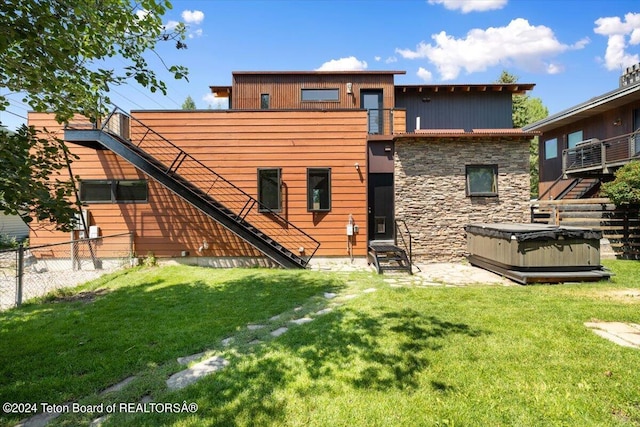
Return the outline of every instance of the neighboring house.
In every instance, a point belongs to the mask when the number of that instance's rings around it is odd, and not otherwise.
[[[526,131],[542,131],[539,141],[539,167],[540,179],[539,189],[540,199],[569,199],[596,197],[601,183],[612,180],[615,170],[640,154],[640,138],[637,134],[640,130],[640,65],[627,68],[620,80],[619,88],[586,101],[525,127]]]
[[[18,241],[21,241],[28,237],[29,233],[29,228],[19,215],[7,215],[0,211],[0,236],[6,236],[10,238],[14,238]]]
[[[526,222],[528,218],[529,173],[528,144],[535,133],[511,128],[512,95],[532,90],[533,84],[439,85],[394,85],[394,77],[402,71],[311,72],[233,72],[232,86],[211,86],[212,93],[229,98],[230,110],[164,111],[138,111],[110,116],[101,131],[73,122],[63,135],[78,158],[73,164],[73,174],[80,176],[80,197],[86,205],[90,225],[98,226],[102,235],[134,231],[136,252],[141,255],[151,252],[160,257],[197,256],[213,265],[228,265],[264,255],[284,267],[304,267],[310,257],[365,257],[375,244],[392,243],[397,236],[397,221],[404,221],[413,238],[413,256],[425,261],[460,260],[466,253],[465,224],[481,222]],[[29,125],[57,129],[51,115],[30,113]],[[32,244],[63,240],[61,233],[39,233],[32,237]]]

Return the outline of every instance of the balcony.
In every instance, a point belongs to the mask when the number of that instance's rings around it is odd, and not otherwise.
[[[562,166],[563,174],[568,176],[573,175],[610,174],[616,168],[628,163],[631,159],[640,158],[640,130],[630,134],[627,134],[604,140],[592,139],[583,141],[579,143],[575,147],[563,150],[562,157]]]
[[[367,117],[369,139],[377,139],[387,137],[391,135],[405,132],[406,126],[406,111],[403,109],[367,109]]]

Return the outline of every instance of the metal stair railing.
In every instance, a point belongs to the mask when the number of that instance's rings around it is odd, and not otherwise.
[[[149,156],[158,166],[162,166],[166,174],[190,184],[234,215],[237,221],[245,224],[248,228],[257,230],[301,259],[305,267],[321,244],[315,239],[281,215],[262,204],[256,199],[195,158],[139,120],[116,107],[105,120],[101,130],[127,140],[141,152]],[[121,117],[128,118],[129,123]]]
[[[409,273],[413,274],[412,267],[413,269],[412,250],[412,236],[408,227],[405,221],[401,219],[395,219],[395,231],[394,244],[399,247],[402,247],[398,244],[401,242],[404,249],[408,257],[409,265]],[[416,269],[417,267],[420,272],[420,270],[416,265]]]

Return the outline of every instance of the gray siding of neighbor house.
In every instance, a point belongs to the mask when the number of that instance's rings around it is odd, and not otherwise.
[[[467,255],[464,225],[471,223],[494,222],[529,222],[529,176],[529,141],[463,140],[448,140],[402,139],[395,143],[395,200],[396,218],[405,220],[412,234],[414,257],[420,261],[458,261]],[[469,164],[498,164],[498,197],[466,197],[466,186],[465,167]]]
[[[420,129],[464,129],[468,131],[472,129],[483,129],[512,128],[512,94],[508,92],[439,92],[425,91],[421,93],[404,93],[396,90],[396,107],[406,109],[407,125],[407,132],[413,132],[416,128],[416,117],[420,117]]]
[[[6,215],[0,211],[0,235],[6,235],[4,236],[14,237],[19,240],[23,240],[24,238],[28,237],[29,233],[29,228],[19,216],[11,215]]]

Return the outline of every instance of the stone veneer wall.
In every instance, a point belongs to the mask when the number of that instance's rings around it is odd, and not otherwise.
[[[467,255],[464,226],[469,223],[496,222],[529,222],[529,141],[498,141],[494,139],[452,140],[418,139],[396,141],[394,165],[395,181],[395,218],[405,220],[413,238],[413,258],[422,261],[458,261]],[[498,164],[498,197],[467,197],[465,193],[465,165]]]

